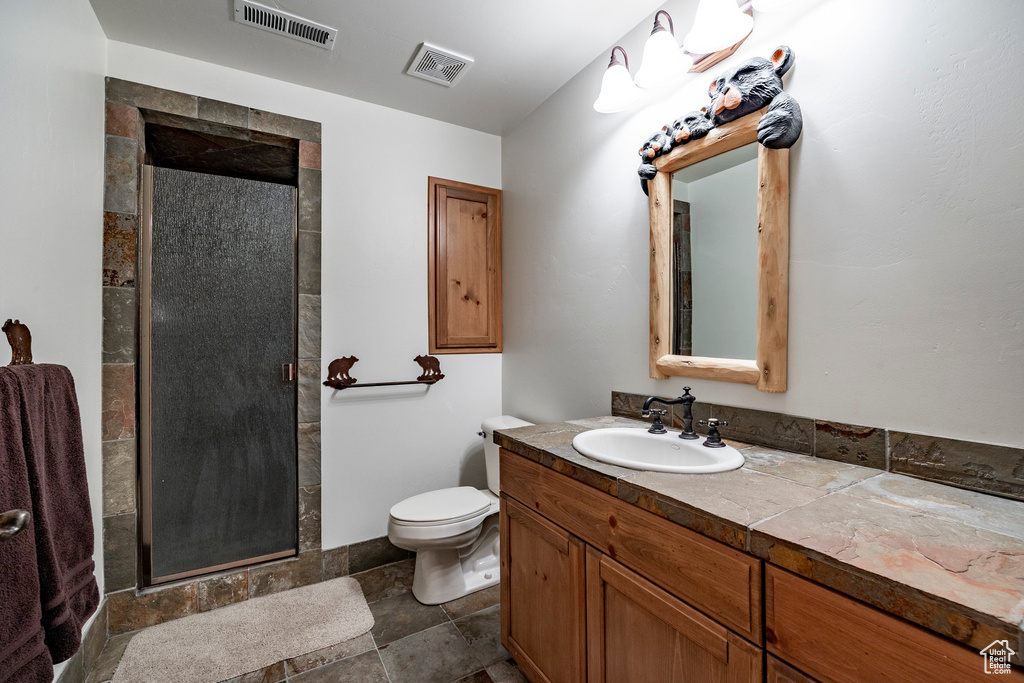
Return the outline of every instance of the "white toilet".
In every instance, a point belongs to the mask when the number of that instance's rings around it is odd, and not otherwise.
[[[410,497],[394,505],[390,511],[388,534],[390,541],[398,547],[417,552],[412,593],[423,604],[440,604],[497,584],[499,580],[499,447],[493,443],[493,430],[532,425],[511,415],[485,419],[482,424],[485,442],[485,461],[488,491],[466,486],[436,490]]]

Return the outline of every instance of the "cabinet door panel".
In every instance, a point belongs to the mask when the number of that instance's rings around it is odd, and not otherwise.
[[[585,555],[583,542],[511,499],[501,496],[502,642],[531,680],[537,683],[582,683],[585,679]]]
[[[760,682],[762,675],[762,651],[630,570],[593,549],[587,548],[587,606],[590,683],[683,683],[696,681],[712,683]]]
[[[429,178],[428,290],[430,353],[501,352],[501,190],[434,178]]]

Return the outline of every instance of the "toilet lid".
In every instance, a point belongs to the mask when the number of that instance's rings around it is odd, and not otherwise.
[[[416,495],[402,501],[391,508],[390,515],[395,521],[410,523],[453,522],[472,517],[486,511],[490,506],[491,500],[474,487],[465,486],[438,490]]]

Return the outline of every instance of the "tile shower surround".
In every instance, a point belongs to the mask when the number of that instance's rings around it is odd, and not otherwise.
[[[930,436],[788,415],[779,413],[697,402],[693,404],[694,428],[703,433],[697,422],[712,416],[730,423],[721,430],[725,438],[760,446],[898,473],[970,490],[1024,500],[1024,449]],[[639,419],[645,395],[612,391],[612,415]],[[672,423],[677,430],[682,428],[682,406],[673,406]]]
[[[320,415],[321,309],[320,231],[321,227],[321,124],[108,77],[106,81],[104,221],[103,242],[103,359],[102,376],[103,554],[105,573],[104,633],[114,634],[256,596],[347,574],[350,547],[321,550],[321,480]],[[164,121],[177,116],[175,125],[194,130],[226,131],[243,139],[291,138],[298,145],[298,448],[299,556],[292,558],[140,591],[137,561],[136,422],[137,330],[137,235],[140,222],[141,168],[145,160],[145,125],[147,117]],[[352,546],[353,553],[367,555],[364,564],[374,566],[399,559],[385,553],[363,553],[363,543]],[[381,545],[379,539],[367,543],[371,549]]]

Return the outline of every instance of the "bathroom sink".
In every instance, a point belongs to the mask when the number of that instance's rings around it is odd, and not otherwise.
[[[677,473],[712,473],[728,471],[740,468],[744,462],[744,458],[736,449],[729,446],[711,448],[703,446],[704,439],[692,440],[680,440],[678,431],[664,434],[652,434],[642,428],[608,428],[597,429],[579,434],[573,439],[572,445],[580,454],[595,460],[632,469]]]

